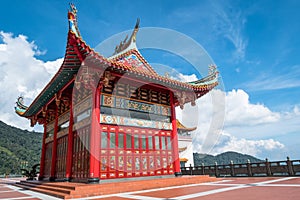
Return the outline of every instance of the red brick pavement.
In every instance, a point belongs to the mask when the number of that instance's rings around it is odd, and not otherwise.
[[[178,186],[166,188],[155,189],[147,191],[140,191],[124,193],[113,195],[93,197],[87,199],[101,199],[110,200],[115,199],[121,200],[126,199],[155,200],[172,199],[205,200],[270,200],[295,200],[300,199],[300,177],[257,177],[255,178],[234,178],[218,179],[218,181],[210,183],[204,183],[182,186]]]
[[[178,199],[199,200],[241,200],[239,199],[248,200],[295,200],[300,199],[300,177],[257,177],[253,178],[232,178],[218,179],[214,182],[185,185],[177,186],[165,187],[157,189],[146,190],[131,192],[98,196],[83,198],[85,200],[91,199],[108,200],[128,200],[132,199],[149,200]],[[12,200],[14,198],[27,200],[30,199],[48,199],[49,198],[56,199],[49,196],[38,196],[35,192],[27,193],[19,189],[19,190],[6,184],[0,184],[0,199],[8,199]]]
[[[165,190],[148,192],[144,193],[136,194],[137,195],[154,197],[161,198],[172,198],[172,199],[178,196],[187,195],[195,193],[202,192],[215,189],[222,188],[226,186],[202,185],[204,186],[194,186],[178,188],[173,189],[169,189]]]
[[[292,187],[287,188],[285,187],[278,187],[278,188],[263,186],[265,187],[251,187],[243,188],[226,192],[208,195],[206,196],[199,197],[188,199],[191,200],[195,200],[199,199],[204,200],[225,200],[223,199],[238,200],[244,199],[249,200],[295,200],[300,199],[300,188]]]
[[[17,187],[11,185],[12,183],[17,182],[24,179],[16,178],[4,178],[0,179],[0,200],[45,200],[53,200],[57,199],[50,196],[33,192],[27,190],[23,190]]]

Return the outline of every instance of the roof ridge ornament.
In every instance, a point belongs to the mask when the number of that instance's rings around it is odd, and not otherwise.
[[[28,107],[24,105],[24,100],[23,96],[19,96],[17,99],[15,110],[16,113],[21,116],[25,113],[28,108]]]
[[[209,65],[208,70],[209,70],[208,73],[210,75],[214,74],[217,70],[217,67],[214,65]]]
[[[139,29],[140,20],[141,19],[137,18],[136,24],[133,32],[130,38],[130,42],[131,41],[135,43],[136,41],[136,35]]]
[[[201,85],[208,84],[214,82],[218,82],[218,77],[219,71],[218,73],[217,66],[215,65],[209,65],[208,68],[208,76],[198,80],[194,81],[188,82],[190,84],[197,85]]]
[[[120,44],[115,47],[115,51],[114,51],[113,55],[115,55],[123,51],[133,44],[137,43],[136,42],[136,36],[139,29],[140,20],[138,17],[133,31],[128,41],[127,42],[128,36],[127,34],[124,40],[120,42]]]
[[[68,10],[68,16],[69,26],[69,30],[73,32],[77,37],[81,37],[78,27],[77,20],[77,10],[74,4],[72,3],[68,4],[70,5],[70,10]]]

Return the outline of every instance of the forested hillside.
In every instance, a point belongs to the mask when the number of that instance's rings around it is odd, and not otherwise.
[[[20,168],[26,168],[27,164],[29,169],[33,165],[39,163],[40,157],[41,146],[42,138],[42,134],[40,133],[23,130],[8,125],[0,121],[0,175],[7,174],[21,174]]]
[[[207,154],[204,154],[194,153],[194,162],[195,166],[199,166],[203,164],[201,163],[204,163],[204,165],[215,165],[215,162],[220,165],[225,164],[230,164],[231,161],[233,161],[233,163],[238,164],[247,163],[248,158],[249,159],[251,163],[260,162],[262,162],[262,160],[246,154],[243,154],[235,152],[226,152],[215,156]]]

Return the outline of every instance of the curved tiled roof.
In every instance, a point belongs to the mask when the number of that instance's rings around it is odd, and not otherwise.
[[[198,98],[205,94],[217,85],[218,85],[218,73],[215,69],[206,77],[197,81],[189,82],[183,82],[159,75],[154,70],[139,52],[137,48],[131,48],[123,50],[121,53],[111,58],[106,58],[95,51],[89,46],[86,43],[80,36],[69,29],[66,50],[64,60],[59,70],[26,110],[25,112],[19,112],[16,108],[16,112],[22,116],[26,117],[30,117],[41,111],[42,107],[50,102],[54,97],[57,92],[58,92],[74,79],[82,63],[87,61],[92,62],[106,70],[109,70],[124,74],[131,75],[136,79],[141,79],[149,81],[149,83],[158,84],[162,85],[176,91],[191,91],[197,94],[197,98]],[[119,60],[133,53],[146,68],[142,70],[134,66],[123,63]],[[137,31],[135,28],[135,35]]]

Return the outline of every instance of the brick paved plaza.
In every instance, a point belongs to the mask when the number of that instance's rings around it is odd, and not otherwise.
[[[292,200],[300,198],[300,177],[259,177],[255,178],[228,178],[218,179],[213,182],[165,187],[139,191],[134,191],[134,187],[132,192],[86,197],[80,199],[103,199],[122,200],[129,199],[152,200],[175,199],[186,199],[191,200],[198,199],[207,200],[211,199],[216,200],[223,199],[238,200],[242,199],[247,200],[269,199],[276,200]],[[19,200],[24,199],[28,200],[35,199],[59,199],[54,197],[31,191],[22,189],[11,185],[12,182],[19,181],[15,179],[0,179],[1,182],[0,187],[0,199],[13,200],[11,199]]]

